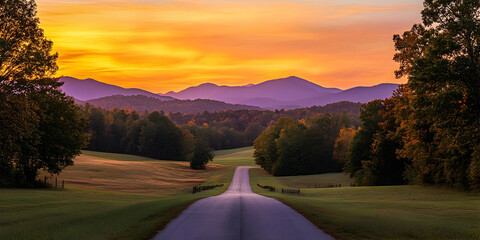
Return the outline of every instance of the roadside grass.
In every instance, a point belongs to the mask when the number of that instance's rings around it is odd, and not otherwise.
[[[198,199],[220,194],[228,188],[237,163],[244,161],[241,157],[244,150],[231,150],[229,156],[220,160],[224,165],[216,164],[218,157],[208,164],[206,170],[191,170],[186,162],[164,161],[129,155],[84,151],[82,155],[75,159],[75,165],[65,169],[58,178],[60,182],[65,179],[65,189],[0,189],[0,239],[149,239],[192,203]],[[225,186],[191,195],[192,186],[222,184]],[[47,182],[52,185],[55,177],[50,177]]]
[[[305,188],[306,182],[336,182],[346,177],[343,173],[288,177],[273,177],[262,169],[250,169],[251,186],[254,192],[278,199],[295,209],[326,232],[339,239],[480,239],[480,193],[465,193],[450,189],[431,186],[388,186],[366,187],[316,188]],[[281,187],[301,189],[301,195],[285,194],[278,192]],[[271,192],[256,186],[257,183],[277,187],[277,192]]]
[[[230,167],[247,166],[257,166],[254,161],[252,155],[253,157],[253,151],[254,151],[253,147],[245,147],[241,148],[216,151],[215,153],[215,157],[212,163]],[[209,165],[211,164],[210,162]]]

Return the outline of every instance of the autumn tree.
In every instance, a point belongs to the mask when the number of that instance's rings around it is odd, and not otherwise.
[[[53,43],[44,36],[43,31],[39,26],[39,20],[36,14],[36,5],[34,1],[24,0],[0,0],[0,145],[0,185],[35,185],[38,170],[43,169],[51,173],[58,173],[65,167],[73,164],[72,158],[80,153],[80,149],[85,145],[87,138],[83,131],[86,122],[71,98],[65,96],[58,88],[62,85],[53,77],[58,68],[56,64],[57,54],[51,53]]]
[[[347,127],[343,126],[340,130],[338,136],[335,141],[332,157],[332,158],[337,162],[343,167],[345,163],[348,151],[350,147],[351,142],[357,130],[353,127]]]
[[[412,90],[409,103],[412,110],[405,119],[405,130],[404,147],[400,152],[401,156],[412,161],[407,173],[410,182],[448,184],[465,188],[478,188],[480,181],[479,171],[480,167],[479,151],[480,135],[480,2],[476,0],[425,0],[422,15],[422,23],[414,25],[411,30],[399,35],[394,36],[396,52],[394,59],[401,65],[396,73],[397,77],[408,77],[407,87]]]

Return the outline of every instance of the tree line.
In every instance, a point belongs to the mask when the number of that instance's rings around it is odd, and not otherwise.
[[[331,112],[344,113],[351,116],[351,121],[358,125],[359,121],[355,114],[358,110],[360,103],[340,102],[320,107],[315,107],[290,110],[263,111],[251,110],[230,110],[210,113],[206,111],[202,113],[192,114],[171,113],[167,115],[163,112],[157,112],[164,120],[169,122],[169,129],[178,129],[170,132],[172,140],[182,130],[192,134],[194,138],[203,140],[210,147],[216,150],[237,148],[253,145],[253,141],[269,126],[273,125],[281,117],[291,117],[295,119],[302,119],[306,116],[314,116],[321,112]],[[132,111],[128,109],[119,109],[105,110],[87,103],[82,108],[90,123],[86,131],[91,135],[88,150],[147,155],[142,147],[138,146],[144,144],[139,137],[145,138],[150,136],[146,133],[138,136],[130,132],[140,132],[148,117],[152,113]],[[147,156],[161,159],[167,159],[150,154]],[[168,159],[179,159],[167,154]],[[164,147],[170,149],[176,149],[166,146]],[[172,124],[176,124],[175,128]]]
[[[82,109],[83,113],[87,116],[89,123],[85,131],[91,137],[86,149],[96,151],[131,154],[144,156],[157,159],[167,160],[190,161],[192,168],[199,169],[205,168],[205,164],[213,159],[213,154],[211,149],[201,136],[194,137],[188,130],[180,127],[175,124],[165,115],[156,111],[140,115],[136,112],[123,109],[106,110],[87,104]]]
[[[345,170],[356,178],[357,183],[367,185],[400,184],[444,184],[463,189],[480,189],[480,5],[480,1],[446,1],[426,0],[424,4],[425,8],[422,12],[423,23],[414,25],[410,31],[394,36],[396,52],[394,58],[401,66],[396,72],[397,77],[407,77],[408,82],[399,88],[393,97],[384,100],[374,101],[362,106],[361,116],[362,124],[352,143]]]
[[[255,162],[267,171],[276,176],[314,174],[332,172],[341,172],[345,156],[348,149],[346,146],[351,139],[352,133],[356,127],[352,118],[346,114],[320,114],[314,117],[301,120],[297,120],[290,118],[281,118],[277,122],[262,133],[254,142],[254,154]]]

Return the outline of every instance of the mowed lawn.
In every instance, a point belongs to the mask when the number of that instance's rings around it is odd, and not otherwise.
[[[253,151],[248,149],[228,150],[227,158],[223,158],[225,151],[219,151],[218,157],[208,164],[206,170],[190,170],[187,162],[163,161],[137,156],[86,151],[75,159],[75,165],[67,168],[58,176],[58,187],[65,179],[65,189],[0,189],[0,239],[148,239],[175,217],[191,203],[201,198],[221,194],[228,186],[237,163],[244,163],[243,151]],[[192,186],[226,184],[222,187],[191,195]],[[51,177],[46,181],[53,185],[55,177]]]
[[[306,188],[315,184],[341,184],[346,187],[351,180],[342,173],[287,177],[273,177],[261,169],[250,169],[251,184],[254,191],[260,194],[278,199],[295,209],[325,231],[338,239],[476,239],[480,239],[480,194],[460,192],[455,190],[430,186],[385,186],[363,187],[319,188]],[[301,189],[301,195],[279,193],[281,188]],[[257,186],[257,184],[275,186],[278,192],[270,192]]]

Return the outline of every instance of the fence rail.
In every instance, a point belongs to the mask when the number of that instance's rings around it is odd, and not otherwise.
[[[216,187],[220,187],[224,186],[224,184],[220,184],[218,185],[213,185],[201,186],[197,186],[192,188],[192,194],[196,194],[195,193],[207,190],[210,190],[216,188]]]
[[[300,189],[283,189],[282,187],[282,193],[287,193],[300,194]]]
[[[262,188],[270,190],[268,191],[273,191],[274,192],[276,190],[275,187],[269,186],[267,185],[263,186],[257,183],[257,187],[258,186]]]

